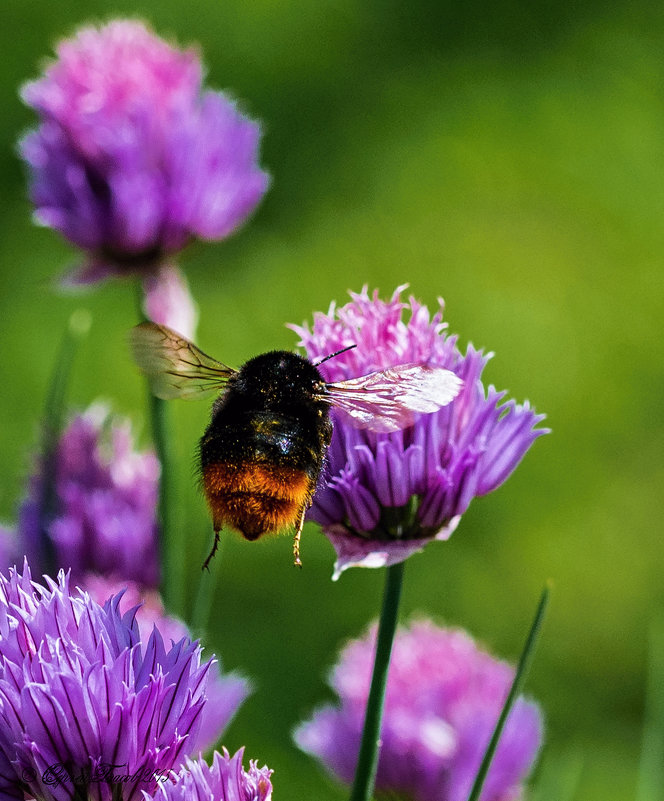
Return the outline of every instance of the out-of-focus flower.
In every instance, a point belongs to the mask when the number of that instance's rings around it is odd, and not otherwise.
[[[175,617],[167,615],[160,595],[155,589],[144,590],[132,581],[113,579],[94,574],[86,574],[80,583],[81,588],[85,590],[95,602],[102,605],[112,596],[120,596],[119,609],[122,614],[134,609],[141,642],[147,642],[155,626],[166,643],[178,641],[184,637],[190,637],[190,633],[185,623]]]
[[[143,587],[155,587],[159,579],[156,506],[158,493],[159,463],[153,452],[136,452],[129,421],[112,417],[106,405],[97,404],[72,419],[60,438],[52,463],[54,490],[50,509],[43,509],[43,476],[41,470],[30,480],[29,493],[20,510],[17,533],[19,556],[26,555],[36,571],[46,572],[44,551],[53,550],[56,568],[71,569],[74,582],[81,583],[85,574],[94,573],[127,581],[135,581]]]
[[[56,582],[46,578],[47,586],[34,584],[26,561],[22,575],[13,569],[0,577],[0,797],[46,801],[83,798],[93,801],[127,801],[141,798],[141,791],[155,792],[158,779],[180,768],[194,741],[204,704],[206,679],[210,663],[201,665],[200,647],[185,638],[167,648],[156,628],[143,648],[133,610],[121,615],[118,596],[99,607],[86,593],[70,593],[68,577],[61,571]]]
[[[211,766],[202,760],[194,761],[188,760],[174,781],[162,782],[153,796],[144,793],[144,801],[190,801],[194,799],[204,799],[208,801],[271,801],[272,795],[271,770],[266,767],[258,768],[256,762],[252,760],[248,771],[244,770],[242,764],[244,749],[240,749],[232,758],[224,748],[223,754],[215,752]]]
[[[111,274],[151,271],[193,239],[217,240],[228,236],[255,208],[268,186],[268,176],[257,166],[260,126],[243,115],[223,93],[202,89],[202,66],[195,50],[182,51],[163,41],[137,20],[116,20],[98,28],[82,27],[73,38],[59,43],[56,60],[48,65],[42,77],[23,86],[22,99],[39,114],[40,126],[23,137],[19,149],[30,170],[30,192],[38,222],[57,230],[89,254],[88,262],[72,280],[90,283]]]
[[[489,356],[469,346],[465,355],[458,350],[456,337],[446,335],[446,325],[442,321],[443,303],[432,318],[427,308],[412,298],[408,304],[400,298],[405,287],[399,287],[388,302],[380,300],[376,291],[370,296],[366,288],[359,294],[351,294],[352,301],[338,309],[333,304],[327,314],[317,312],[312,326],[291,326],[298,334],[309,358],[315,361],[350,345],[357,346],[322,364],[320,370],[328,382],[340,381],[403,363],[419,363],[450,369],[463,380],[463,387],[453,402],[432,414],[421,415],[411,428],[386,435],[355,428],[333,410],[334,432],[327,456],[327,464],[308,517],[319,523],[337,551],[336,577],[349,566],[377,567],[402,561],[433,539],[448,539],[473,498],[487,494],[506,481],[534,440],[548,430],[535,427],[545,416],[536,414],[527,402],[520,406],[490,385],[486,391],[480,377]],[[411,317],[401,319],[408,308]]]
[[[166,644],[192,637],[184,622],[167,614],[156,586],[159,570],[156,531],[156,507],[159,466],[153,454],[135,452],[129,421],[113,419],[104,405],[97,404],[72,420],[59,441],[53,462],[55,471],[52,510],[43,510],[42,475],[37,473],[31,480],[29,498],[22,504],[16,536],[0,527],[0,570],[22,560],[25,553],[36,569],[46,572],[45,559],[36,556],[52,549],[56,567],[72,571],[73,581],[101,605],[111,596],[117,596],[120,612],[125,613],[133,609],[142,644],[147,647],[155,625]],[[210,669],[206,692],[209,699],[202,712],[194,747],[204,751],[215,745],[250,691],[250,683],[239,675],[221,673],[221,665]]]
[[[119,595],[119,609],[122,614],[134,610],[141,641],[146,647],[155,626],[166,644],[178,642],[184,638],[192,638],[189,629],[181,620],[166,614],[160,595],[156,590],[142,590],[133,582],[112,580],[91,574],[84,577],[82,586],[94,601],[102,605],[111,596]],[[222,672],[221,663],[218,659],[216,665],[211,666],[207,679],[206,694],[207,699],[200,716],[200,726],[189,752],[206,751],[216,745],[240,706],[251,690],[250,682],[241,676]]]
[[[387,686],[376,788],[415,801],[464,801],[467,797],[512,682],[514,669],[479,649],[467,633],[460,630],[442,629],[424,620],[396,632]],[[361,736],[375,650],[375,626],[364,639],[353,641],[345,648],[329,682],[340,698],[339,706],[322,708],[296,730],[295,737],[299,747],[321,760],[328,770],[344,782],[352,783]],[[521,797],[522,786],[534,762],[542,737],[541,713],[535,704],[519,697],[509,715],[482,791],[481,801],[515,801]]]

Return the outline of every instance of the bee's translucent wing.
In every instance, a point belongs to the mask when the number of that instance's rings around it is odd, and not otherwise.
[[[199,399],[222,390],[230,377],[237,373],[233,369],[206,355],[192,343],[172,329],[150,322],[144,322],[135,327],[131,333],[131,342],[134,359],[141,370],[147,377],[153,394],[162,399]]]
[[[432,413],[451,402],[459,392],[463,383],[454,373],[446,369],[416,364],[404,364],[345,381],[327,384],[327,398],[331,404],[345,413],[351,425],[383,433],[396,431],[414,424],[417,414]]]

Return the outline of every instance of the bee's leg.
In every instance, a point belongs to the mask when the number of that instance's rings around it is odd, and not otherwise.
[[[300,546],[301,532],[302,532],[307,505],[303,505],[302,509],[295,533],[293,545],[294,565],[301,568],[302,564],[300,557]]]
[[[207,570],[209,571],[209,564],[216,552],[218,547],[220,538],[219,535],[219,529],[215,527],[214,534],[214,542],[211,550],[202,567],[202,571]]]

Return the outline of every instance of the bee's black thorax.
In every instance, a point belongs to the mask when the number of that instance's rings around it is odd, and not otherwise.
[[[256,357],[247,362],[229,382],[225,391],[213,405],[211,421],[200,443],[202,469],[213,463],[265,463],[277,466],[287,466],[305,472],[313,482],[317,480],[331,435],[328,404],[322,399],[325,394],[325,383],[318,370],[305,358],[287,351],[273,351]]]

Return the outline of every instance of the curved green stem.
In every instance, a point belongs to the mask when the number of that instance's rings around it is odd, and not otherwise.
[[[467,801],[478,801],[485,780],[494,754],[508,716],[525,680],[541,630],[549,600],[550,588],[548,584],[543,591],[510,689],[479,769]]]
[[[404,561],[387,568],[386,582],[377,638],[375,661],[366,711],[364,727],[350,801],[371,801],[373,795],[379,755],[380,735],[387,678],[398,617],[398,611],[403,581]]]

